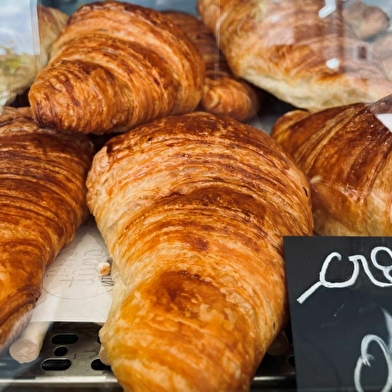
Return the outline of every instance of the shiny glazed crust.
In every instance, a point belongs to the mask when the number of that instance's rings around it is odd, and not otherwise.
[[[42,126],[48,126],[57,129],[99,134],[125,131],[135,126],[169,114],[190,112],[195,109],[201,98],[204,79],[204,64],[200,55],[182,31],[156,11],[127,3],[109,1],[84,5],[73,14],[68,24],[54,44],[51,62],[38,76],[30,91],[29,98],[35,120]]]
[[[201,105],[204,110],[211,113],[216,114],[230,115],[231,117],[240,121],[245,121],[255,116],[260,105],[259,98],[261,94],[257,95],[255,89],[244,80],[236,77],[232,73],[223,54],[219,50],[217,42],[211,30],[205,26],[201,20],[192,15],[176,11],[167,11],[163,13],[183,31],[196,47],[201,54],[205,63],[206,69],[206,75]]]
[[[33,121],[30,108],[15,109],[6,107],[0,118],[0,351],[4,350],[20,333],[29,321],[31,313],[41,292],[43,274],[47,265],[52,262],[60,250],[73,239],[76,229],[87,215],[85,180],[92,161],[93,151],[91,142],[83,135],[77,135],[40,129]]]
[[[392,95],[372,104],[355,104],[329,109],[311,114],[304,111],[293,111],[281,117],[273,127],[271,135],[295,161],[311,182],[315,231],[322,235],[385,236],[392,235],[391,209],[392,201],[391,189],[392,167],[392,133],[375,115],[392,113]]]
[[[198,0],[198,9],[205,24],[219,37],[220,47],[234,73],[296,107],[311,110],[315,110],[358,102],[373,102],[392,93],[392,82],[388,80],[381,64],[372,58],[370,48],[367,43],[356,38],[352,32],[344,25],[339,1],[337,10],[326,17],[320,18],[319,13],[327,4],[322,0],[306,0],[286,1],[264,0]]]
[[[114,297],[111,309],[100,336],[113,370],[120,383],[127,391],[164,390],[170,391],[247,390],[256,369],[269,345],[288,319],[282,235],[308,235],[312,233],[312,220],[308,184],[303,174],[280,150],[274,141],[264,132],[226,117],[219,117],[205,113],[195,113],[158,120],[111,139],[95,156],[87,181],[88,192],[87,201],[113,258]]]

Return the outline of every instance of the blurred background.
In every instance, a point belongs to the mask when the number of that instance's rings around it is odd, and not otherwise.
[[[193,14],[196,14],[196,0],[133,0],[129,2],[147,7],[153,8],[159,10],[175,9]],[[97,0],[43,0],[40,2],[44,5],[60,9],[68,14],[72,14],[81,4],[86,4],[95,2]]]

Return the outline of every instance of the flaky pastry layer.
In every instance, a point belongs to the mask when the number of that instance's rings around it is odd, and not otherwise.
[[[313,232],[308,183],[304,176],[266,133],[227,117],[219,117],[205,113],[197,112],[188,115],[168,117],[137,128],[132,131],[111,139],[96,155],[87,181],[88,203],[113,259],[114,297],[108,320],[99,334],[114,373],[125,390],[139,391],[148,390],[186,391],[191,390],[247,390],[266,349],[288,320],[283,245],[283,235],[308,235]]]

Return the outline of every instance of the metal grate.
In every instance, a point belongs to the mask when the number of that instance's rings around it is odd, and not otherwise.
[[[100,348],[100,344],[98,336],[100,325],[92,323],[53,323],[48,331],[39,357],[31,363],[19,364],[6,353],[0,355],[0,391],[23,391],[43,389],[52,391],[56,390],[73,389],[84,392],[91,391],[108,391],[112,392],[122,391],[110,368],[100,361],[98,355]],[[273,391],[274,390],[295,390],[295,371],[291,346],[285,355],[276,356],[266,355],[257,372],[252,384],[252,389]]]

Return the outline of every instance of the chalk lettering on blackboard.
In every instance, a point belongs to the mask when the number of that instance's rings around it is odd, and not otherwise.
[[[315,291],[321,287],[324,287],[329,289],[334,288],[345,288],[353,285],[357,280],[360,270],[360,263],[364,271],[368,278],[375,286],[382,287],[392,287],[392,278],[390,274],[392,270],[392,265],[386,266],[381,265],[378,261],[378,254],[381,252],[386,252],[392,260],[392,252],[388,247],[382,246],[378,246],[373,248],[370,254],[371,264],[382,273],[387,282],[383,282],[376,279],[373,275],[369,267],[367,259],[364,255],[353,255],[348,257],[348,259],[353,265],[353,271],[351,277],[345,281],[337,282],[331,282],[326,279],[326,275],[331,262],[334,261],[342,261],[342,256],[337,252],[332,252],[327,256],[322,265],[319,275],[319,281],[314,284],[301,295],[297,300],[302,305]]]
[[[371,361],[375,361],[375,357],[367,352],[371,343],[378,345],[384,357],[387,367],[388,374],[387,379],[381,392],[390,392],[392,389],[392,356],[391,347],[392,325],[392,318],[390,314],[383,309],[384,314],[390,338],[388,343],[378,336],[373,334],[369,334],[365,335],[361,342],[361,354],[357,361],[357,363],[354,372],[354,381],[355,387],[358,392],[365,392],[362,386],[361,377],[362,370],[364,366],[371,368]]]

